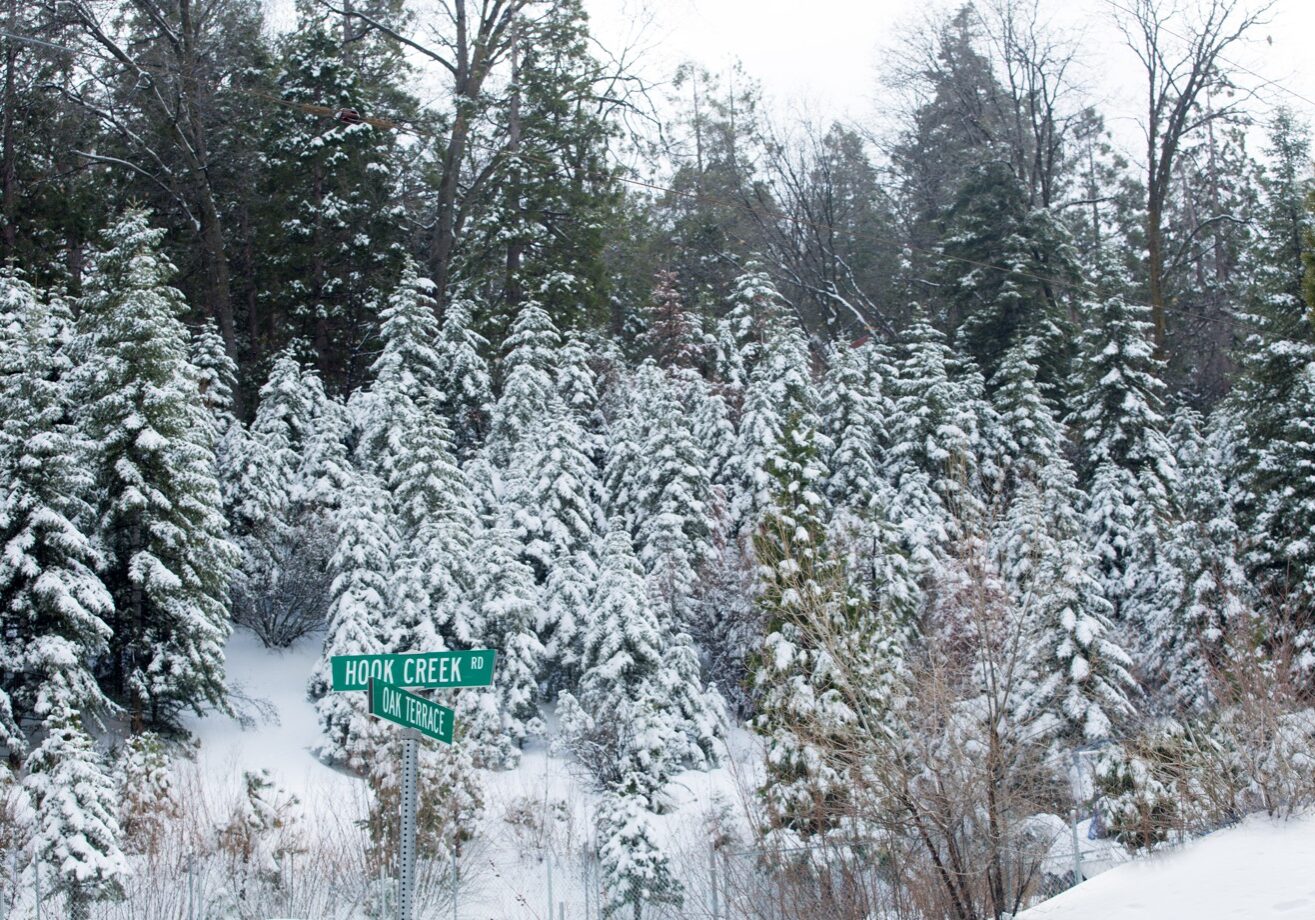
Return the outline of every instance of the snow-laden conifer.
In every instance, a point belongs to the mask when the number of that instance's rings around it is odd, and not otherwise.
[[[442,394],[442,407],[453,432],[454,448],[459,458],[468,458],[486,434],[494,401],[488,363],[484,355],[488,342],[472,328],[472,316],[478,305],[464,297],[455,297],[446,306],[439,339],[436,345],[439,368],[439,389]]]
[[[367,714],[364,694],[331,691],[330,658],[339,655],[380,654],[388,651],[389,624],[384,621],[391,608],[391,582],[398,543],[389,494],[383,484],[369,472],[360,472],[344,497],[336,515],[336,547],[329,564],[333,582],[323,654],[310,680],[308,692],[315,704],[324,738],[318,753],[325,762],[343,764],[360,773],[369,767],[368,739],[372,717]]]
[[[498,649],[498,673],[491,696],[496,699],[498,723],[488,726],[473,740],[482,748],[478,760],[487,766],[511,768],[519,762],[521,746],[529,734],[540,731],[538,715],[538,680],[545,652],[536,632],[536,622],[539,612],[539,597],[532,569],[518,557],[518,541],[507,527],[496,524],[483,528],[471,547],[471,562],[474,570],[471,594],[472,615],[478,646]]]
[[[399,284],[390,294],[380,315],[383,346],[371,369],[374,377],[374,387],[407,397],[414,402],[436,402],[443,397],[443,361],[438,347],[439,327],[436,315],[437,305],[433,298],[434,284],[427,278],[421,277],[414,262],[408,259],[404,264]]]
[[[174,269],[159,251],[164,231],[151,229],[144,211],[129,211],[105,232],[104,249],[95,256],[78,321],[77,403],[99,481],[99,537],[107,557],[102,577],[114,598],[116,614],[111,641],[110,678],[135,723],[170,721],[181,708],[228,707],[223,675],[224,645],[228,632],[228,585],[237,557],[227,539],[214,460],[213,430],[197,387],[197,373],[188,356],[189,336],[179,317],[186,310],[180,293],[168,285]]]
[[[832,505],[863,511],[888,488],[883,471],[885,453],[889,445],[887,426],[893,410],[888,390],[894,376],[893,368],[886,366],[877,346],[869,340],[855,346],[839,345],[835,350],[825,377],[820,386],[822,429],[830,441],[831,450],[825,461],[830,472],[826,489]]]
[[[622,920],[642,920],[647,905],[682,904],[683,888],[672,872],[668,859],[659,846],[647,806],[641,796],[612,792],[603,797],[597,819],[599,830],[599,865],[603,894],[602,916]]]
[[[33,718],[41,723],[62,712],[103,712],[106,702],[91,668],[108,647],[113,601],[95,570],[102,560],[87,532],[94,525],[90,505],[94,481],[86,462],[88,446],[72,423],[67,358],[61,345],[72,319],[60,301],[43,301],[32,287],[11,271],[0,272],[0,625],[0,659],[7,677],[0,693],[0,742],[18,753],[26,747],[15,720]]]
[[[527,301],[520,309],[504,345],[506,355],[502,363],[502,392],[494,408],[492,424],[486,448],[493,463],[506,466],[515,450],[525,442],[532,442],[537,436],[540,425],[546,417],[555,387],[560,336],[547,313],[535,301]]]
[[[121,834],[116,815],[116,792],[104,761],[82,726],[77,712],[63,705],[46,715],[46,734],[27,759],[25,785],[30,792],[36,811],[31,843],[35,869],[42,873],[43,895],[53,890],[64,895],[70,918],[86,918],[90,902],[115,897],[130,872],[120,844]]]

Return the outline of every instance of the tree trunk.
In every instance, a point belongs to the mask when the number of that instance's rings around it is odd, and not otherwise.
[[[3,210],[0,214],[0,261],[11,259],[15,254],[17,239],[15,222],[17,205],[15,133],[14,125],[17,94],[14,86],[18,51],[16,41],[7,37],[4,42],[5,52],[5,89],[3,101],[3,123],[0,127],[0,199],[3,203]],[[17,35],[17,0],[9,0],[9,31]]]

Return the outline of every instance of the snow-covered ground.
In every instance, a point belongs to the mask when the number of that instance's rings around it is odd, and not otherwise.
[[[1279,823],[1255,815],[1238,826],[1218,832],[1179,849],[1121,865],[1019,915],[1018,920],[1308,920],[1315,917],[1315,817]]]
[[[547,916],[548,895],[572,917],[597,916],[596,884],[584,854],[593,845],[594,794],[567,760],[550,754],[545,740],[529,744],[517,770],[481,773],[485,807],[482,824],[463,858],[459,917],[540,918]],[[223,715],[192,719],[188,726],[199,742],[195,768],[196,779],[214,789],[237,790],[242,771],[268,770],[275,783],[299,798],[310,823],[333,812],[336,819],[363,806],[363,781],[323,765],[312,752],[320,737],[314,708],[304,692],[321,647],[319,638],[306,639],[284,652],[266,649],[247,629],[237,629],[227,645],[227,673],[247,725]],[[689,916],[701,916],[703,895],[698,889],[708,859],[709,815],[721,811],[723,824],[743,827],[741,788],[752,788],[758,777],[735,774],[760,758],[746,748],[756,742],[747,733],[732,729],[729,742],[738,750],[725,760],[740,766],[679,774],[668,789],[673,808],[653,820],[678,877],[686,882]]]

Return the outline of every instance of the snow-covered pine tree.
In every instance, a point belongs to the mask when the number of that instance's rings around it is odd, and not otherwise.
[[[438,349],[439,333],[433,282],[421,276],[414,261],[408,258],[403,264],[401,277],[396,288],[390,294],[380,315],[383,346],[372,367],[374,388],[405,396],[415,403],[436,402],[442,398],[443,360]]]
[[[771,326],[769,337],[754,346],[756,357],[746,390],[737,432],[735,455],[737,485],[732,514],[740,534],[751,534],[774,503],[776,486],[772,470],[776,459],[786,450],[785,431],[787,422],[797,416],[800,428],[821,433],[817,415],[819,401],[811,373],[811,356],[802,330],[795,324],[782,321]]]
[[[1315,411],[1315,361],[1308,363],[1297,378],[1290,403],[1293,413],[1284,426],[1282,439],[1273,448],[1273,461],[1290,472],[1286,488],[1270,494],[1259,517],[1257,531],[1267,535],[1261,549],[1253,556],[1253,566],[1275,571],[1268,588],[1278,598],[1283,614],[1292,621],[1300,666],[1305,672],[1315,674],[1315,622],[1309,614],[1315,604],[1315,543],[1309,536],[1315,532]]]
[[[542,583],[555,558],[568,557],[590,550],[602,518],[601,491],[596,468],[587,451],[589,441],[574,414],[551,392],[535,427],[534,437],[519,444],[509,455],[505,477],[508,520],[523,548],[523,555],[533,568],[538,582]]]
[[[941,333],[924,320],[917,321],[908,329],[894,383],[894,419],[886,465],[895,493],[890,512],[891,520],[901,522],[907,545],[915,551],[915,561],[939,554],[961,530],[961,522],[979,522],[984,511],[980,473],[983,444],[978,422],[983,395],[976,385],[979,377],[960,379],[953,374],[957,360]]]
[[[454,624],[462,607],[469,602],[470,579],[469,554],[476,523],[469,483],[450,452],[451,437],[443,418],[428,405],[413,412],[413,420],[402,437],[401,448],[388,484],[400,543],[394,567],[394,613],[390,646],[397,652],[437,651],[457,647]]]
[[[1024,596],[1026,671],[1030,683],[1025,689],[1027,716],[1034,717],[1043,713],[1056,720],[1062,735],[1080,744],[1113,738],[1115,720],[1131,715],[1135,683],[1129,672],[1132,661],[1117,640],[1111,617],[1114,608],[1103,596],[1095,574],[1094,555],[1080,535],[1053,540],[1040,559],[1030,594]]]
[[[68,915],[73,920],[85,920],[89,915],[90,903],[116,896],[130,871],[119,844],[121,835],[116,815],[116,791],[105,764],[80,722],[80,716],[64,699],[45,717],[45,736],[28,757],[26,783],[37,811],[31,840],[35,870],[42,873],[43,893],[53,890],[65,896]]]
[[[557,354],[556,389],[559,398],[584,431],[591,433],[599,420],[595,417],[599,407],[598,383],[595,372],[589,361],[594,351],[580,335],[571,335],[563,343]],[[594,450],[591,444],[590,454]]]
[[[643,446],[648,436],[649,421],[653,414],[649,408],[665,383],[663,375],[651,362],[646,362],[628,374],[623,374],[617,385],[608,395],[607,417],[609,423],[603,437],[604,457],[602,481],[605,511],[610,521],[620,521],[632,535],[637,532],[641,513],[641,491],[638,474]]]
[[[457,296],[446,304],[439,340],[436,344],[439,366],[439,389],[442,394],[442,408],[453,432],[454,449],[459,459],[468,458],[482,441],[487,431],[494,401],[488,363],[484,356],[489,343],[472,328],[472,316],[478,306],[466,297]]]
[[[0,269],[0,657],[6,677],[0,692],[0,741],[13,753],[26,749],[18,723],[31,717],[41,723],[63,712],[99,714],[107,704],[91,668],[108,647],[113,601],[95,570],[101,560],[87,532],[94,524],[89,503],[94,482],[85,462],[87,445],[71,422],[70,365],[62,346],[73,318],[59,300],[43,301],[35,290],[12,271]]]
[[[398,546],[390,497],[383,483],[367,471],[361,471],[347,491],[336,514],[336,547],[329,565],[333,580],[324,650],[308,685],[308,696],[315,703],[325,739],[318,749],[319,756],[328,763],[342,764],[359,773],[370,767],[369,743],[371,718],[366,712],[364,694],[331,692],[330,658],[340,655],[387,653],[392,624],[386,621],[391,601],[390,581]]]
[[[582,709],[585,730],[599,732],[610,754],[604,759],[606,774],[598,779],[612,789],[625,778],[627,793],[642,796],[651,808],[661,807],[664,788],[675,765],[677,717],[661,694],[667,642],[649,601],[641,567],[624,527],[615,520],[603,540],[599,575],[590,619],[582,634],[578,708]],[[568,709],[576,702],[572,695],[561,694]]]
[[[164,231],[151,229],[145,212],[132,209],[107,230],[82,299],[78,327],[76,387],[81,423],[90,439],[99,488],[99,538],[107,556],[102,576],[116,603],[106,676],[138,729],[146,722],[170,722],[181,708],[227,707],[223,646],[228,633],[228,584],[238,556],[228,541],[214,459],[213,430],[197,387],[197,373],[188,356],[188,334],[179,317],[186,310],[180,293],[168,285],[174,269],[159,251]]]
[[[1073,407],[1069,422],[1077,436],[1088,479],[1100,464],[1110,461],[1138,476],[1145,470],[1158,479],[1165,494],[1171,493],[1176,477],[1173,454],[1165,432],[1166,423],[1161,408],[1164,402],[1160,362],[1155,358],[1150,336],[1149,308],[1129,302],[1117,291],[1089,299],[1083,312],[1090,324],[1080,338],[1080,353],[1073,389]]]
[[[519,544],[511,530],[499,523],[487,524],[473,542],[470,555],[474,570],[471,594],[471,614],[476,646],[498,649],[498,675],[492,693],[479,694],[496,699],[498,720],[473,730],[471,740],[480,747],[476,762],[488,767],[512,768],[519,762],[521,747],[528,735],[540,732],[538,709],[538,678],[543,669],[545,650],[536,633],[539,599],[533,570],[518,557]]]
[[[1172,496],[1178,473],[1161,412],[1163,386],[1150,340],[1146,306],[1129,304],[1118,290],[1098,296],[1086,306],[1091,325],[1082,335],[1074,387],[1073,410],[1069,420],[1078,440],[1091,502],[1088,514],[1090,533],[1100,564],[1105,595],[1114,605],[1116,619],[1137,622],[1148,613],[1157,550],[1172,512]]]
[[[656,273],[647,313],[647,327],[637,340],[644,353],[663,369],[681,368],[701,369],[706,362],[702,333],[697,324],[697,318],[686,311],[678,286],[678,277],[675,272],[663,269]]]
[[[886,364],[878,346],[869,339],[856,345],[837,344],[820,390],[822,403],[819,412],[823,430],[831,444],[831,452],[824,460],[830,473],[827,483],[827,495],[834,508],[847,508],[863,514],[875,501],[881,500],[888,486],[883,473],[885,453],[889,446],[887,428],[893,409],[887,390],[895,371]]]
[[[723,384],[741,391],[746,387],[764,353],[767,343],[778,335],[780,326],[795,324],[787,304],[760,262],[754,261],[748,264],[735,282],[727,311],[718,324],[716,338],[716,375]]]
[[[600,804],[597,819],[599,830],[599,868],[603,889],[603,917],[621,920],[644,920],[646,905],[681,904],[683,900],[682,887],[671,871],[669,860],[658,845],[643,796],[612,792],[605,795]]]
[[[766,739],[766,779],[760,791],[773,830],[790,838],[823,834],[835,827],[841,816],[831,809],[844,798],[846,782],[816,740],[841,730],[853,713],[833,683],[838,641],[852,629],[856,611],[846,589],[844,574],[826,544],[829,509],[824,493],[826,471],[820,460],[822,450],[814,421],[797,412],[787,419],[782,434],[783,450],[770,461],[773,502],[753,536],[758,571],[757,600],[765,636],[752,676],[759,706],[751,726]]]
[[[639,513],[635,548],[654,590],[654,598],[663,601],[662,621],[678,632],[689,628],[692,619],[699,571],[710,562],[713,552],[709,533],[714,500],[705,452],[696,440],[673,384],[651,370],[645,377],[652,380],[647,433],[634,462],[632,486]]]
[[[592,592],[597,576],[597,564],[591,554],[582,552],[570,557],[558,557],[553,560],[541,592],[540,614],[535,625],[537,635],[545,637],[544,650],[547,667],[544,683],[550,700],[563,688],[578,685],[581,630],[591,615]]]
[[[198,374],[198,389],[215,425],[216,450],[220,471],[226,470],[228,459],[224,448],[227,436],[236,421],[233,413],[234,397],[238,385],[236,364],[227,352],[221,335],[213,320],[207,320],[193,334],[191,342],[191,360]]]
[[[413,154],[405,153],[396,132],[382,130],[362,119],[325,118],[313,110],[321,105],[348,111],[414,112],[416,103],[402,88],[407,63],[391,49],[381,48],[370,34],[344,44],[328,14],[312,7],[298,7],[298,25],[279,39],[272,61],[280,100],[258,124],[264,128],[259,141],[266,206],[253,209],[261,316],[269,318],[269,328],[259,330],[278,346],[291,334],[313,345],[316,364],[330,381],[351,380],[360,375],[377,322],[377,311],[400,273],[405,254],[404,210],[396,196],[404,165]],[[361,47],[376,45],[369,57],[389,64],[367,69]]]
[[[532,443],[539,428],[545,418],[555,389],[560,337],[548,314],[535,301],[528,301],[521,307],[504,345],[506,355],[502,367],[503,390],[494,408],[492,424],[486,447],[489,458],[494,464],[504,467],[509,463],[513,452],[524,442]]]
[[[1214,445],[1201,432],[1202,420],[1195,411],[1183,408],[1176,413],[1170,432],[1182,480],[1175,502],[1180,514],[1171,526],[1156,572],[1154,601],[1148,620],[1153,675],[1172,706],[1183,712],[1200,714],[1213,703],[1216,678],[1232,654],[1246,654],[1254,633],[1254,592],[1237,556],[1244,541],[1222,476],[1226,466]]]

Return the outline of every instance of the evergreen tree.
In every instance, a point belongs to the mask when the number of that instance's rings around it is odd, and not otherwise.
[[[473,543],[471,554],[475,569],[472,592],[473,615],[479,646],[498,649],[498,676],[495,684],[498,724],[487,726],[485,733],[474,740],[483,748],[479,759],[487,766],[512,768],[519,762],[521,746],[529,734],[542,731],[538,716],[538,675],[542,672],[545,650],[536,633],[539,598],[532,569],[517,557],[517,541],[509,528],[497,524],[484,528]]]
[[[73,319],[60,301],[43,302],[31,286],[9,271],[0,272],[0,483],[0,657],[6,677],[0,696],[0,742],[16,753],[26,748],[17,721],[32,717],[44,723],[60,713],[101,713],[107,704],[91,668],[108,647],[113,600],[95,571],[101,560],[89,536],[93,479],[85,464],[87,445],[72,424],[68,358],[62,345]]]
[[[798,326],[779,324],[769,338],[761,342],[753,340],[752,352],[757,355],[745,394],[744,405],[738,426],[735,459],[738,469],[733,515],[741,532],[750,534],[774,501],[773,464],[786,448],[785,427],[788,420],[797,415],[804,427],[817,432],[820,426],[817,416],[819,401],[812,379],[808,346]]]
[[[418,652],[437,651],[457,647],[453,628],[463,606],[469,602],[469,554],[476,522],[469,485],[450,452],[451,437],[442,418],[429,408],[417,410],[411,428],[403,435],[401,452],[388,485],[400,544],[395,565],[395,603],[392,645],[398,651]]]
[[[706,363],[701,331],[698,327],[696,318],[686,311],[678,285],[678,279],[674,271],[660,270],[656,275],[648,309],[647,327],[636,342],[656,364],[664,369],[680,368],[699,369]]]
[[[1088,478],[1101,463],[1112,462],[1137,477],[1145,470],[1159,483],[1156,489],[1168,495],[1176,479],[1172,452],[1165,435],[1165,421],[1161,411],[1164,387],[1149,335],[1151,327],[1146,306],[1128,303],[1119,292],[1088,301],[1085,312],[1091,324],[1081,337],[1079,362],[1074,383],[1073,411],[1069,421],[1078,439]]]
[[[599,859],[603,888],[603,917],[642,920],[646,905],[681,904],[683,899],[681,886],[672,873],[667,858],[658,846],[643,797],[622,793],[609,793],[603,798],[597,820],[600,831]]]
[[[608,786],[624,783],[625,794],[641,796],[652,809],[661,806],[663,790],[675,765],[676,715],[669,709],[674,702],[661,697],[667,640],[649,603],[641,569],[626,531],[615,521],[603,541],[598,582],[594,594],[592,614],[582,633],[579,694],[579,705],[591,729],[604,724],[611,730],[613,755],[608,758]]]
[[[174,269],[158,252],[163,231],[152,230],[143,211],[129,211],[105,233],[105,250],[97,254],[78,322],[77,398],[99,481],[99,536],[107,556],[103,577],[116,603],[108,665],[110,684],[126,704],[134,723],[170,721],[180,708],[228,707],[223,678],[223,647],[228,631],[228,584],[237,556],[227,540],[214,459],[213,431],[197,388],[197,373],[188,357],[188,334],[178,317],[186,309],[178,292],[167,285]]]
[[[120,844],[120,829],[117,822],[115,790],[104,763],[79,721],[78,714],[63,702],[46,716],[46,736],[27,759],[26,785],[31,793],[36,812],[32,843],[36,871],[42,871],[43,883],[64,895],[70,918],[87,918],[90,902],[117,896],[129,872]],[[54,885],[45,870],[54,867]]]
[[[824,458],[830,474],[827,484],[827,495],[834,507],[849,507],[861,513],[882,497],[887,485],[883,472],[885,453],[889,446],[887,425],[894,411],[887,389],[894,376],[894,369],[886,366],[877,346],[868,340],[854,347],[838,346],[821,387],[821,409],[822,427],[831,444],[830,456]]]
[[[1046,210],[1029,207],[1026,190],[1010,164],[998,159],[990,159],[969,169],[946,216],[947,228],[939,247],[942,258],[939,273],[947,296],[950,322],[957,343],[980,363],[984,373],[992,377],[1011,348],[1030,340],[1045,381],[1053,385],[1066,378],[1071,333],[1066,306],[1059,297],[1057,281],[1078,282],[1077,268],[1062,226]]]
[[[367,714],[364,694],[331,692],[330,658],[338,655],[379,654],[392,650],[388,647],[389,625],[384,619],[390,608],[390,585],[398,544],[389,495],[380,481],[368,472],[360,472],[344,497],[336,516],[336,547],[331,560],[332,594],[323,653],[309,684],[308,695],[315,703],[325,740],[319,747],[319,755],[325,762],[342,764],[359,773],[368,770],[370,759],[369,745],[372,717]]]
[[[483,357],[489,343],[472,328],[472,316],[477,305],[462,296],[447,303],[439,339],[436,345],[439,367],[438,385],[442,396],[442,407],[452,429],[456,453],[459,458],[468,458],[486,434],[493,405],[492,385],[487,360]]]
[[[786,303],[762,265],[756,261],[750,263],[735,281],[727,312],[718,325],[716,343],[716,367],[718,378],[726,385],[741,390],[748,386],[751,376],[766,350],[767,343],[776,338],[782,328],[794,324]]]
[[[238,387],[238,367],[227,352],[217,326],[209,319],[192,336],[191,361],[198,373],[198,389],[215,425],[217,461],[222,475],[227,469],[228,461],[226,439],[236,420],[233,412],[235,394]]]
[[[275,58],[277,94],[285,104],[265,113],[262,146],[265,207],[256,207],[254,231],[262,312],[252,325],[274,351],[294,336],[312,345],[319,370],[331,383],[351,385],[364,369],[359,362],[375,329],[380,305],[402,272],[404,258],[403,235],[406,217],[396,195],[406,155],[394,131],[375,126],[362,116],[327,118],[312,110],[328,105],[337,111],[411,113],[416,105],[399,86],[407,67],[398,55],[376,44],[377,68],[363,68],[349,59],[358,42],[341,43],[318,12],[303,10],[299,28],[281,39]]]
[[[1292,584],[1304,578],[1305,563],[1290,557],[1289,548],[1302,546],[1300,524],[1294,513],[1310,490],[1307,476],[1291,463],[1302,452],[1303,424],[1297,421],[1311,414],[1301,392],[1309,364],[1315,360],[1315,336],[1311,328],[1309,305],[1301,283],[1312,248],[1315,213],[1311,208],[1310,135],[1290,111],[1279,110],[1271,126],[1268,152],[1272,163],[1261,175],[1262,201],[1247,320],[1252,329],[1238,355],[1243,372],[1230,399],[1241,422],[1242,434],[1237,468],[1239,513],[1253,545],[1245,563],[1269,593],[1282,598]]]
[[[891,512],[892,520],[903,520],[910,549],[925,544],[925,551],[935,555],[960,531],[960,522],[979,520],[983,512],[981,472],[983,456],[986,452],[978,422],[983,400],[978,376],[955,374],[956,360],[941,334],[922,320],[910,327],[897,368],[892,445],[887,455],[887,470],[896,490]]]
[[[1057,540],[1042,557],[1029,599],[1029,627],[1026,636],[1029,674],[1034,684],[1026,689],[1028,715],[1044,713],[1057,720],[1062,735],[1086,743],[1113,738],[1115,719],[1132,714],[1130,697],[1136,686],[1129,672],[1132,661],[1116,640],[1111,617],[1114,608],[1102,595],[1100,584],[1093,572],[1093,555],[1080,537]]]
[[[1085,462],[1091,503],[1088,515],[1090,532],[1100,564],[1105,596],[1114,604],[1117,618],[1139,623],[1152,602],[1154,569],[1164,530],[1172,512],[1172,496],[1178,473],[1159,408],[1163,387],[1149,337],[1150,326],[1144,306],[1128,304],[1118,292],[1089,303],[1093,325],[1082,335],[1071,421]]]
[[[1241,637],[1244,643],[1253,618],[1253,592],[1236,554],[1243,542],[1222,477],[1224,465],[1215,446],[1200,432],[1200,417],[1186,408],[1177,412],[1170,434],[1175,443],[1181,481],[1176,503],[1181,515],[1171,526],[1156,577],[1157,589],[1150,626],[1155,675],[1172,704],[1183,711],[1201,713],[1215,700],[1212,690],[1215,673],[1226,666],[1231,642]]]
[[[524,442],[534,442],[532,435],[548,416],[548,410],[554,390],[560,337],[548,314],[533,300],[522,306],[505,343],[506,355],[503,364],[503,391],[494,408],[492,425],[486,448],[491,462],[504,467],[510,461],[513,451]]]
[[[550,394],[534,437],[521,443],[510,456],[506,477],[510,524],[523,547],[523,555],[533,567],[537,580],[542,583],[555,558],[572,556],[590,548],[601,520],[600,489],[595,466],[585,450],[588,442],[578,422],[554,394]]]
[[[713,552],[709,519],[713,512],[712,484],[707,476],[708,462],[686,419],[673,386],[658,375],[652,375],[656,389],[649,404],[649,428],[634,465],[633,487],[638,510],[636,549],[656,594],[665,604],[664,620],[677,630],[688,628],[697,591],[698,573],[710,562]]]
[[[850,631],[855,610],[846,590],[844,575],[826,545],[827,507],[822,488],[827,474],[820,462],[819,436],[808,419],[797,413],[788,419],[784,435],[785,449],[771,463],[774,502],[755,534],[754,547],[758,568],[757,601],[765,636],[752,679],[760,702],[753,726],[766,740],[767,776],[761,791],[773,829],[804,837],[827,832],[836,826],[847,783],[818,741],[839,731],[853,714],[834,685],[835,639]]]
[[[401,279],[380,314],[383,349],[372,366],[374,388],[387,391],[391,396],[403,396],[418,404],[438,401],[442,396],[443,360],[438,349],[439,327],[436,315],[437,305],[432,296],[434,285],[429,279],[420,277],[415,263],[409,259],[403,264]]]

